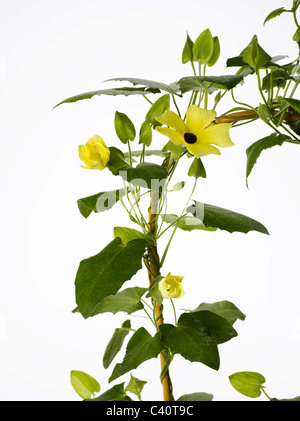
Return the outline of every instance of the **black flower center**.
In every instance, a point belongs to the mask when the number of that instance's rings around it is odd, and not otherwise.
[[[186,143],[191,144],[192,144],[196,143],[197,139],[196,135],[192,133],[185,133],[184,135],[184,139]]]

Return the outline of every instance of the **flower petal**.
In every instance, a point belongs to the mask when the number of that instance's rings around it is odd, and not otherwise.
[[[205,129],[214,119],[216,116],[216,111],[202,109],[194,105],[192,105],[187,109],[186,125],[191,133],[195,134],[197,137],[200,135],[201,131]]]
[[[215,147],[211,145],[197,142],[193,144],[186,144],[188,151],[192,154],[197,158],[211,154],[221,155],[221,152]]]
[[[203,131],[202,131],[201,135],[198,139],[201,143],[208,144],[213,144],[222,147],[229,147],[234,145],[234,144],[231,140],[229,134],[229,129],[231,128],[231,124],[227,123],[224,123],[220,124],[216,124],[209,127]]]
[[[166,110],[161,116],[157,117],[156,116],[156,120],[162,124],[164,124],[182,133],[186,133],[186,126],[183,120],[175,113],[169,110]]]
[[[84,161],[85,154],[86,148],[84,145],[79,145],[78,149],[79,159],[82,161]]]
[[[183,134],[179,133],[179,132],[169,128],[157,126],[156,129],[158,132],[168,137],[174,144],[179,145],[185,144]]]

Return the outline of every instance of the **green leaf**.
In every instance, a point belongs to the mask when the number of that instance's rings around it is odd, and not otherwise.
[[[229,90],[233,88],[237,85],[243,80],[243,76],[239,75],[225,75],[223,76],[193,76],[185,77],[181,78],[178,82],[181,92],[184,93],[194,90],[197,91],[202,91],[207,89],[209,93],[211,93],[217,90],[222,89]]]
[[[186,183],[185,181],[182,181],[177,183],[173,186],[173,190],[175,191],[179,191],[184,188],[184,187]]]
[[[290,123],[289,124],[290,128],[298,135],[300,136],[300,119],[297,120]]]
[[[53,109],[65,103],[73,103],[79,101],[79,100],[90,99],[95,96],[106,95],[110,95],[114,96],[119,95],[127,96],[132,95],[145,95],[151,93],[157,93],[161,91],[150,89],[150,90],[144,87],[138,88],[123,87],[121,88],[117,88],[97,90],[83,93],[70,97],[62,101],[53,107]]]
[[[125,227],[120,227],[116,226],[115,228],[114,226],[114,238],[118,238],[117,237],[121,238],[123,244],[125,245],[129,242],[135,239],[142,239],[148,242],[149,242],[149,238],[144,234],[134,229]]]
[[[287,80],[295,79],[285,70],[283,69],[277,69],[272,72],[267,74],[263,79],[262,84],[262,89],[267,91],[272,87],[279,87],[284,88],[285,85]]]
[[[216,231],[217,228],[206,227],[200,219],[196,218],[193,216],[187,216],[181,217],[179,221],[179,217],[177,215],[173,214],[167,214],[163,216],[164,218],[164,222],[171,224],[175,226],[176,225],[176,221],[178,220],[178,228],[179,228],[185,231],[201,230],[210,231]]]
[[[127,81],[133,84],[134,85],[141,85],[145,87],[155,89],[161,91],[165,91],[171,94],[178,95],[179,95],[178,87],[176,83],[168,85],[163,83],[137,78],[131,78],[121,77],[119,78],[115,78],[107,80],[110,81]],[[140,89],[142,88],[137,88]]]
[[[70,377],[71,383],[73,387],[79,396],[84,399],[88,399],[96,393],[100,391],[100,386],[98,382],[91,376],[81,371],[72,370],[70,374]]]
[[[294,398],[284,399],[271,398],[270,401],[300,401],[300,396],[298,396]]]
[[[192,311],[196,312],[204,310],[207,311],[207,310],[220,316],[227,320],[231,325],[233,325],[237,319],[242,320],[244,320],[246,316],[232,303],[231,302],[224,300],[226,301],[222,301],[213,303],[201,303],[197,308]]]
[[[187,212],[189,212],[203,221],[203,222],[206,227],[212,227],[227,231],[231,233],[234,232],[240,232],[247,233],[252,230],[260,232],[265,234],[269,234],[266,228],[262,224],[255,220],[246,216],[226,209],[203,203],[195,201],[195,204],[187,208]]]
[[[134,287],[132,288],[128,288],[118,292],[114,295],[110,295],[101,300],[93,312],[94,313],[90,316],[94,316],[101,313],[108,312],[115,314],[118,312],[124,312],[128,314],[135,312],[144,308],[143,304],[141,302],[141,297],[148,289],[146,288]]]
[[[195,158],[192,163],[190,167],[188,172],[188,176],[192,176],[196,178],[194,179],[198,179],[200,177],[206,178],[206,173],[205,168],[202,162],[201,158]]]
[[[182,63],[185,64],[188,62],[192,62],[193,60],[193,46],[194,44],[187,32],[187,36],[185,44],[183,49],[182,56]]]
[[[178,320],[178,327],[171,324],[163,324],[160,326],[161,338],[162,343],[171,350],[172,354],[179,354],[186,359],[192,362],[200,362],[208,366],[213,369],[218,370],[220,365],[219,353],[215,339],[204,329],[200,330],[195,322],[193,326],[179,323]]]
[[[130,320],[126,320],[122,325],[122,327],[120,328],[115,329],[114,333],[105,350],[103,357],[103,366],[106,370],[107,369],[115,357],[119,352],[121,349],[123,344],[126,337],[129,333],[130,332],[131,324]]]
[[[282,101],[286,102],[292,107],[295,112],[300,114],[300,100],[293,98],[288,98],[284,97],[283,99],[282,97]]]
[[[131,375],[130,380],[125,390],[134,394],[141,400],[141,393],[145,384],[148,382],[139,379]]]
[[[229,376],[229,379],[233,387],[240,393],[248,397],[253,398],[259,397],[261,394],[261,390],[264,386],[261,385],[267,380],[261,374],[254,372],[249,372],[245,371],[243,372],[238,372]]]
[[[160,165],[152,163],[146,162],[139,164],[135,167],[130,166],[121,169],[118,173],[118,175],[121,175],[124,180],[134,185],[150,189],[156,191],[162,190],[165,181],[168,175],[167,169]]]
[[[276,146],[280,146],[286,141],[291,138],[287,135],[272,133],[272,134],[261,139],[257,141],[247,148],[246,152],[247,156],[246,175],[246,180],[247,180],[258,158],[263,150]]]
[[[154,156],[165,157],[169,154],[166,152],[161,151],[163,150],[147,150],[147,148],[144,152],[141,150],[136,151],[132,151],[131,154],[134,157],[140,157],[143,152],[145,156]],[[123,154],[127,157],[129,154],[127,153]]]
[[[107,167],[111,172],[113,175],[117,175],[119,170],[129,165],[125,158],[125,157],[122,151],[115,147],[109,147],[110,151],[110,159],[107,165]]]
[[[284,7],[280,7],[282,8],[279,8],[275,10],[268,14],[264,21],[264,26],[266,22],[269,21],[274,18],[281,15],[282,13],[287,12],[288,12]]]
[[[171,152],[172,155],[174,160],[175,160],[179,159],[184,149],[181,145],[177,145],[170,141],[163,147],[162,152]]]
[[[125,194],[125,189],[120,189],[111,191],[103,192],[84,198],[78,200],[77,203],[80,213],[86,218],[93,212],[97,213],[105,211],[111,209],[116,202],[122,199]]]
[[[125,356],[122,363],[116,365],[109,379],[109,383],[110,382],[133,369],[137,368],[141,364],[145,361],[152,358],[156,358],[161,351],[162,347],[157,334],[153,337],[151,336],[145,328],[141,327],[135,332],[129,341],[126,350]]]
[[[106,401],[104,402],[113,401],[133,401],[130,397],[126,395],[124,387],[124,383],[122,383],[114,386],[110,389],[105,392],[101,395],[93,399],[89,399],[87,400],[100,401]]]
[[[269,61],[271,60],[271,56],[265,52],[261,46],[259,45],[258,40],[256,35],[254,35],[251,41],[247,47],[242,51],[240,55],[242,56],[244,61],[250,65],[257,73],[260,68],[262,68]]]
[[[135,128],[132,122],[126,114],[116,111],[114,120],[115,128],[117,135],[121,141],[122,143],[126,144],[130,139],[132,142],[135,138],[136,134]]]
[[[240,67],[247,68],[247,70],[252,69],[252,71],[247,71],[247,74],[253,74],[254,71],[252,67],[246,62],[244,60],[242,55],[238,56],[237,56],[227,59],[226,63],[227,67]],[[278,55],[280,56],[275,56],[270,59],[272,60],[268,60],[263,67],[265,68],[272,67],[282,67],[278,65],[277,66],[276,62],[285,58],[289,56],[282,55]]]
[[[171,95],[167,94],[161,97],[153,103],[146,115],[146,119],[154,128],[158,125],[161,124],[157,122],[156,117],[157,117],[161,116],[164,112],[170,108],[170,96]]]
[[[210,67],[212,67],[217,61],[220,55],[220,45],[218,37],[214,37],[213,40],[214,41],[213,52],[207,64]]]
[[[296,41],[299,45],[300,39],[300,27],[298,27],[294,34],[292,39],[294,40],[292,41]]]
[[[228,59],[227,58],[226,65],[228,67],[244,67],[244,66],[248,67],[249,65],[244,61],[242,56],[234,56],[236,57],[232,57]]]
[[[139,134],[139,144],[145,144],[148,148],[151,144],[152,140],[152,130],[149,121],[145,120],[141,126]]]
[[[216,342],[218,344],[224,343],[237,336],[237,331],[233,328],[231,323],[221,316],[213,312],[207,310],[201,309],[203,310],[184,313],[180,316],[178,323],[180,325],[184,325],[190,327],[194,327],[200,330],[205,334],[213,338]]]
[[[203,64],[208,63],[213,53],[214,47],[214,40],[209,29],[206,29],[199,35],[195,42],[193,46],[193,61],[197,61],[201,64]]]
[[[144,254],[147,243],[144,239],[136,239],[124,245],[120,238],[114,238],[101,252],[96,255],[81,261],[77,273],[75,281],[76,302],[80,313],[86,318],[92,315],[97,305],[107,296],[116,294],[125,281],[129,280],[142,266],[142,257]]]
[[[214,395],[203,392],[195,392],[197,393],[186,394],[177,399],[177,401],[191,401],[189,402],[196,401],[211,401],[213,400],[213,396]]]
[[[146,296],[146,298],[153,298],[156,302],[157,300],[157,304],[161,306],[163,301],[163,298],[161,293],[159,289],[159,283],[163,278],[163,276],[159,275],[154,279],[154,280],[151,285],[148,293]]]

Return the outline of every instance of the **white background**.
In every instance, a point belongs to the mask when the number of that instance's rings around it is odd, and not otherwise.
[[[170,83],[192,73],[189,65],[180,63],[187,30],[193,40],[206,28],[219,37],[222,51],[219,62],[210,74],[231,74],[234,70],[226,69],[226,59],[239,54],[255,33],[264,49],[272,56],[283,54],[295,59],[298,47],[291,39],[295,29],[291,15],[286,14],[263,25],[263,20],[270,11],[282,6],[289,8],[291,2],[286,0],[243,1],[161,0],[146,1],[97,0],[0,0],[0,24],[1,190],[0,392],[1,400],[81,400],[70,385],[69,374],[72,369],[86,371],[99,381],[104,392],[110,386],[106,383],[112,370],[105,371],[102,366],[102,355],[113,329],[120,326],[127,316],[107,314],[86,320],[71,311],[75,308],[74,279],[80,261],[99,252],[111,239],[114,225],[132,226],[118,205],[110,212],[90,216],[86,221],[78,212],[76,199],[121,186],[121,181],[112,177],[109,172],[88,171],[81,168],[76,148],[95,134],[100,134],[108,145],[122,148],[114,132],[113,119],[116,110],[127,113],[139,129],[149,105],[141,97],[99,97],[51,109],[61,100],[78,93],[114,86],[103,81],[111,77],[130,76]],[[165,264],[165,271],[184,276],[185,296],[177,303],[177,308],[192,309],[202,303],[228,299],[247,315],[246,320],[234,324],[240,336],[220,346],[221,366],[218,372],[175,356],[171,369],[175,396],[200,391],[214,394],[214,400],[248,400],[233,389],[228,380],[229,375],[238,371],[258,371],[266,377],[266,391],[271,397],[284,398],[300,395],[299,233],[300,196],[299,191],[299,148],[289,144],[266,151],[259,159],[249,179],[249,190],[245,184],[246,147],[270,132],[261,121],[232,130],[231,135],[236,146],[226,149],[221,157],[211,155],[204,160],[208,177],[200,181],[193,198],[243,213],[258,220],[268,228],[270,236],[257,233],[241,234],[193,232],[178,232]],[[144,400],[162,400],[158,361],[149,360],[132,373],[147,382],[144,391]],[[249,77],[245,86],[236,90],[236,97],[257,107],[259,101],[253,78]],[[140,271],[131,285],[144,285],[147,280],[145,271]],[[151,324],[144,318],[133,317],[133,327],[144,325],[151,330]],[[228,102],[220,103],[219,114],[233,106],[228,95]],[[156,134],[153,147],[161,147],[166,139]],[[187,180],[184,164],[176,181]],[[172,314],[166,305],[166,321],[172,322]],[[112,384],[127,382],[130,377],[125,375]],[[174,211],[181,200],[174,199]]]

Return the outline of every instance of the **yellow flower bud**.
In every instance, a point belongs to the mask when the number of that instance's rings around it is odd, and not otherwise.
[[[80,160],[86,164],[81,167],[88,169],[97,169],[102,170],[106,167],[108,162],[110,158],[110,150],[105,144],[102,138],[97,135],[95,135],[87,141],[86,145],[79,145],[78,151]]]
[[[182,282],[183,276],[179,276],[171,275],[171,273],[168,274],[168,275],[159,282],[159,289],[164,299],[165,298],[178,298],[182,297],[184,293],[183,291]]]

